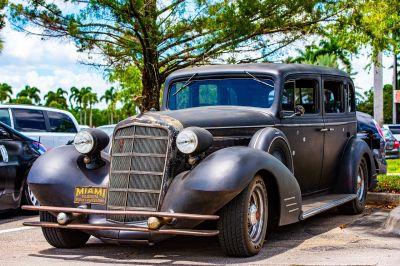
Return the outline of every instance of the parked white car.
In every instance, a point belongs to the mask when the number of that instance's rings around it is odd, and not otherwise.
[[[21,105],[0,105],[0,121],[10,126],[16,130],[22,132],[27,136],[40,142],[48,149],[67,144],[69,141],[73,140],[76,133],[80,130],[79,125],[71,113],[61,110],[39,106]]]
[[[384,128],[390,130],[393,135],[396,139],[398,141],[400,141],[400,124],[386,124],[382,126]]]

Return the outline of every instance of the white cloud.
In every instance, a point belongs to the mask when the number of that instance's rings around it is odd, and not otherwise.
[[[5,82],[11,85],[14,89],[14,95],[26,85],[38,87],[41,91],[42,96],[51,90],[54,90],[60,87],[67,90],[73,86],[80,87],[89,86],[100,95],[111,85],[103,79],[102,72],[91,67],[80,64],[79,61],[85,59],[85,55],[78,53],[74,44],[66,41],[62,42],[54,39],[44,41],[39,37],[12,30],[8,25],[2,33],[5,42],[4,49],[0,55],[0,83]],[[98,107],[104,107],[104,104],[99,104]]]

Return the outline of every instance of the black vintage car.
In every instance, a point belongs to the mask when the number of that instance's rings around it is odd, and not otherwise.
[[[0,123],[0,211],[20,208],[22,202],[23,203],[33,205],[39,205],[37,200],[28,186],[26,181],[29,170],[36,159],[45,152],[44,147],[39,143],[29,138],[1,122]]]
[[[221,247],[230,256],[250,256],[258,253],[262,247],[269,226],[295,223],[337,206],[344,212],[352,214],[361,213],[364,209],[366,193],[376,176],[376,172],[371,151],[366,142],[356,137],[357,127],[354,86],[347,74],[337,70],[306,65],[287,64],[248,64],[236,65],[207,66],[182,70],[171,74],[166,80],[161,112],[148,112],[126,119],[117,125],[112,138],[111,155],[100,152],[108,143],[108,135],[98,130],[81,131],[75,138],[74,145],[52,149],[36,161],[29,175],[29,183],[42,206],[25,208],[40,211],[40,222],[28,222],[24,225],[42,227],[45,238],[52,245],[59,248],[79,247],[85,244],[90,235],[109,242],[130,243],[140,242],[153,243],[175,235],[211,236],[218,235]],[[206,230],[198,225],[207,220],[217,220],[216,228]]]

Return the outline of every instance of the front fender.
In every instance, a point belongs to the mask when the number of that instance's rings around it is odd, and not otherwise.
[[[69,207],[74,207],[74,190],[76,186],[100,186],[107,187],[109,167],[109,161],[102,156],[106,160],[106,165],[95,170],[87,170],[83,163],[82,159],[83,155],[77,152],[75,148],[71,145],[66,145],[50,150],[38,158],[33,165],[28,176],[28,183],[30,188],[39,201],[41,205]]]
[[[167,192],[162,205],[162,210],[187,213],[214,214],[235,197],[246,187],[257,173],[263,170],[269,172],[276,182],[279,196],[280,213],[279,222],[280,226],[298,221],[301,209],[301,197],[300,188],[293,174],[281,162],[271,155],[262,151],[247,147],[229,147],[215,152],[208,156],[191,171],[184,172],[174,178]],[[190,221],[178,221],[177,227],[186,227],[195,225]],[[296,207],[291,206],[287,208],[288,201],[297,203]]]

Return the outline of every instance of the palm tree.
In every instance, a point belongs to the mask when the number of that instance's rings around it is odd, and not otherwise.
[[[83,102],[88,104],[89,108],[89,126],[92,127],[93,125],[93,119],[92,110],[93,104],[94,104],[98,102],[98,98],[96,93],[89,91],[83,95]]]
[[[67,91],[63,90],[62,88],[58,88],[56,91],[56,92],[51,91],[47,93],[44,97],[44,98],[46,101],[45,105],[47,106],[54,107],[62,109],[66,109],[68,108],[66,96],[68,95]]]
[[[23,97],[27,98],[28,99],[32,102],[36,104],[39,104],[40,102],[40,91],[39,89],[35,87],[31,87],[28,85],[26,85],[24,89],[23,89],[16,95],[17,97],[17,99]]]
[[[112,87],[105,91],[105,92],[103,96],[101,96],[100,101],[104,100],[106,104],[109,104],[108,108],[110,113],[110,118],[109,123],[112,124],[114,123],[113,118],[114,118],[115,106],[117,101],[118,95],[114,87]]]
[[[76,108],[79,112],[79,120],[80,124],[83,124],[83,120],[82,103],[82,97],[81,90],[75,87],[71,87],[70,91],[70,95],[69,99],[70,103],[72,109],[74,109],[73,104],[74,101],[76,105]]]
[[[13,94],[12,87],[6,83],[2,83],[1,85],[0,83],[0,103],[3,103],[8,100],[9,101],[11,100],[12,92]]]
[[[79,92],[82,103],[82,109],[81,109],[83,113],[84,117],[84,124],[87,124],[87,109],[89,104],[90,106],[91,97],[93,97],[88,94],[92,93],[92,88],[90,87],[82,87]],[[96,96],[97,98],[97,95]]]

